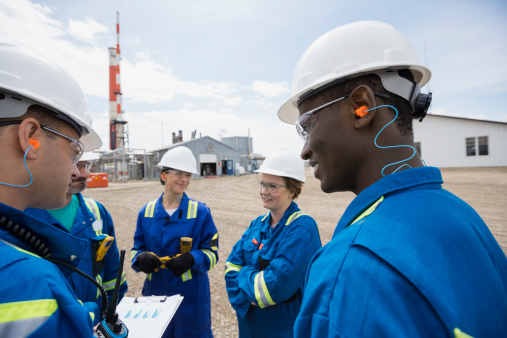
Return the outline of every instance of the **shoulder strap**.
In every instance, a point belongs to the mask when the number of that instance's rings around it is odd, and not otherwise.
[[[158,199],[151,201],[146,205],[145,214],[144,212],[144,217],[149,218],[153,218],[154,214],[155,207],[157,200]]]

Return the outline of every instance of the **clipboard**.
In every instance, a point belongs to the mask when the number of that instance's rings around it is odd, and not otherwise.
[[[120,319],[129,330],[129,338],[144,338],[149,337],[160,338],[163,334],[169,324],[182,301],[183,297],[179,295],[169,296],[134,297],[123,297],[122,301],[118,304],[116,312],[118,313]]]

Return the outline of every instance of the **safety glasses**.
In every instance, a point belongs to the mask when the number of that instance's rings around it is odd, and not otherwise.
[[[266,189],[269,193],[274,192],[275,192],[281,187],[286,187],[288,186],[274,183],[268,183],[261,181],[263,180],[258,180],[259,185],[259,189]]]
[[[311,110],[299,116],[299,117],[296,121],[295,125],[298,133],[304,142],[307,142],[309,133],[311,132],[317,120],[316,113],[320,110],[327,107],[350,96],[348,95],[342,97],[329,102]]]
[[[39,125],[42,129],[55,134],[66,139],[70,141],[70,145],[69,145],[73,159],[73,164],[77,164],[82,155],[84,151],[84,146],[80,141],[70,137],[64,134],[42,125]],[[0,126],[4,126],[17,124],[21,124],[23,120],[13,120],[11,121],[0,122]]]

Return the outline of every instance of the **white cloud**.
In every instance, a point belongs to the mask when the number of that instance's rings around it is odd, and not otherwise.
[[[105,33],[109,31],[106,27],[95,21],[88,18],[86,21],[81,21],[70,19],[68,22],[68,33],[73,37],[82,40],[86,42],[92,42],[96,39],[96,35],[101,33]]]
[[[285,82],[270,83],[265,81],[254,81],[251,86],[251,89],[255,92],[267,97],[277,97],[281,95],[289,92],[288,88],[288,84]]]

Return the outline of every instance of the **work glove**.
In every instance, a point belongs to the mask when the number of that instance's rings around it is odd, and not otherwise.
[[[144,272],[147,274],[155,272],[159,267],[163,265],[162,261],[159,258],[159,257],[154,254],[150,252],[142,252],[137,258],[136,263],[142,272]]]
[[[180,277],[180,276],[191,268],[194,264],[194,258],[192,254],[187,252],[180,255],[166,262],[165,263],[166,268],[171,270],[176,277]]]

